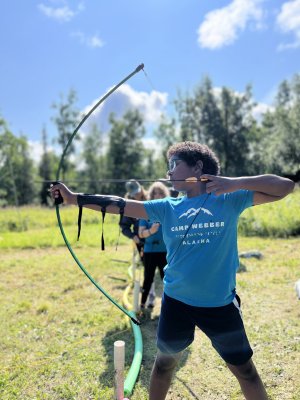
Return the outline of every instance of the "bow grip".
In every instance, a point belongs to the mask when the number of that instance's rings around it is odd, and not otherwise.
[[[57,190],[59,194],[60,195],[56,198],[54,200],[55,205],[58,205],[63,203],[64,201],[63,197],[61,195],[59,190]],[[62,182],[56,181],[54,182],[53,183],[52,181],[51,186],[61,183]]]

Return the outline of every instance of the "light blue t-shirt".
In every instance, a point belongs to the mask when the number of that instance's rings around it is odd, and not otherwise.
[[[144,251],[145,253],[156,252],[162,252],[166,253],[166,247],[164,242],[163,240],[162,227],[160,224],[158,231],[152,235],[146,238],[145,237]],[[150,229],[153,223],[149,221],[140,218],[139,222],[139,226],[145,227],[146,229]]]
[[[167,250],[167,266],[165,267],[164,286],[165,293],[169,296],[192,306],[207,307],[216,307],[229,304],[235,296],[236,278],[236,271],[239,265],[237,243],[237,227],[239,215],[248,207],[253,206],[253,191],[241,190],[217,196],[211,194],[205,194],[191,198],[184,197],[176,198],[169,197],[162,199],[143,202],[150,220],[161,222],[164,240]]]

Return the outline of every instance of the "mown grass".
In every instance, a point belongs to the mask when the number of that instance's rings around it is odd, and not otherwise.
[[[130,365],[134,344],[131,329],[127,319],[100,294],[77,267],[64,245],[56,224],[55,210],[27,208],[19,210],[2,210],[0,226],[5,226],[3,222],[26,217],[28,225],[27,230],[3,230],[0,235],[0,347],[1,351],[0,368],[0,398],[4,400],[24,399],[79,400],[88,399],[113,400],[113,342],[120,339],[126,342],[126,371]],[[258,250],[264,255],[262,259],[242,259],[247,271],[238,274],[238,291],[242,298],[245,323],[254,352],[254,360],[266,385],[271,400],[300,400],[300,329],[300,303],[297,299],[294,284],[300,277],[300,238],[267,238],[255,237],[239,237],[239,251]],[[81,260],[92,275],[111,295],[120,301],[127,282],[127,269],[131,260],[132,244],[121,236],[117,252],[115,246],[118,240],[118,217],[108,215],[105,225],[106,251],[100,251],[101,228],[100,215],[89,210],[84,211],[81,241],[76,243],[77,208],[63,207],[62,216],[67,235]],[[213,399],[239,400],[243,398],[236,382],[203,335],[197,331],[194,343],[186,352],[180,365],[167,400]],[[150,373],[155,354],[155,335],[159,312],[159,298],[151,318],[143,323],[144,354],[141,371],[131,400],[146,400]],[[292,215],[277,224],[285,225],[286,221],[299,218],[299,206],[294,202],[286,205]],[[156,282],[158,296],[163,289],[157,277]],[[260,210],[266,205],[255,208],[255,218],[259,217]],[[271,216],[277,218],[273,209]]]
[[[90,283],[76,266],[65,249],[56,248],[52,250],[41,250],[1,251],[1,282],[0,286],[1,300],[1,366],[2,376],[0,386],[0,399],[65,399],[112,398],[111,366],[112,349],[114,338],[121,338],[123,329],[128,337],[128,344],[132,340],[128,323],[121,317],[119,313]],[[125,284],[126,270],[123,263],[117,263],[110,259],[116,255],[114,249],[102,254],[96,249],[78,249],[80,257],[96,279],[114,295],[120,297]]]
[[[94,288],[77,267],[65,248],[58,247],[53,249],[23,249],[1,250],[0,316],[1,360],[0,398],[4,400],[24,399],[74,399],[78,400],[89,399],[113,400],[113,344],[115,340],[126,340],[126,370],[130,365],[134,343],[128,321]],[[300,239],[240,238],[240,251],[257,249],[263,253],[263,260],[249,259],[243,260],[248,272],[238,274],[238,291],[242,298],[246,328],[255,353],[254,359],[266,384],[271,399],[295,400],[300,398],[300,384],[299,361],[300,339],[299,332],[300,304],[296,297],[294,283],[299,277]],[[167,400],[200,399],[222,399],[239,400],[243,398],[236,382],[211,347],[208,340],[198,331],[194,343],[186,352],[175,378]],[[131,244],[121,246],[116,254],[115,247],[109,247],[105,253],[94,247],[78,248],[79,256],[96,280],[117,299],[121,300],[126,284],[127,270],[131,257]],[[151,319],[143,323],[144,353],[140,375],[131,400],[146,400],[150,373],[155,353],[155,333],[159,311],[159,300]],[[157,293],[161,294],[161,283],[157,280]]]

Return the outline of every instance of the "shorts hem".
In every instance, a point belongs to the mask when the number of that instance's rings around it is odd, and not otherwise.
[[[169,351],[164,348],[163,350],[159,343],[157,343],[157,347],[162,354],[170,355],[173,354],[177,354],[183,351],[193,343],[193,341],[190,341],[179,349],[177,347],[175,351]],[[172,348],[171,350],[173,350]]]
[[[250,352],[248,356],[243,359],[236,360],[236,361],[234,360],[230,362],[226,360],[221,356],[222,359],[228,364],[236,366],[242,365],[246,363],[251,360],[251,359],[253,355],[253,351],[252,350],[251,353]]]

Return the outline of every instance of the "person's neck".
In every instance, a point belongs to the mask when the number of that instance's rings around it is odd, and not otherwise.
[[[192,189],[187,190],[186,193],[186,197],[189,198],[197,197],[202,195],[206,193],[206,184],[204,183],[192,183],[190,184],[195,186],[190,188]]]

